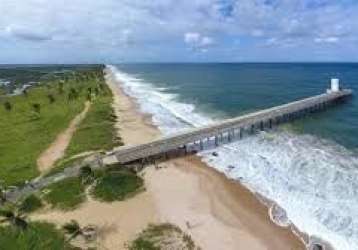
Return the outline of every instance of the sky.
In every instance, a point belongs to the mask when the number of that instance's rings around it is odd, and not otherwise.
[[[297,61],[316,62],[348,61],[358,63],[358,0],[0,0],[0,63],[110,63],[133,62],[293,62]]]

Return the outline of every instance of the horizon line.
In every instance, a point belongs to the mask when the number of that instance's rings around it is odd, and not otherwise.
[[[170,62],[171,61],[165,62],[148,62],[142,61],[144,62],[137,61],[139,62],[118,62],[98,63],[94,63],[96,62],[90,63],[0,63],[0,66],[5,66],[38,65],[66,65],[109,65],[114,64],[112,65],[127,64],[358,64],[358,61],[249,61],[243,62],[245,61],[238,62],[240,61],[234,62],[227,61],[217,62],[192,62],[180,61],[174,62],[176,61]]]

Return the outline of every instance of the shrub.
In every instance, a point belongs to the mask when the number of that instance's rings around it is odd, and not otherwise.
[[[12,106],[10,102],[9,101],[5,101],[7,102],[4,102],[4,106],[5,110],[10,111],[12,110]]]
[[[143,186],[143,180],[135,174],[131,172],[122,170],[123,171],[111,171],[105,172],[99,175],[96,186],[92,189],[92,195],[96,198],[100,200],[109,202],[116,201],[120,201],[125,199],[131,196],[140,191]]]
[[[149,250],[172,249],[177,249],[188,250],[201,249],[195,246],[195,244],[189,235],[185,234],[180,228],[172,224],[166,223],[155,225],[151,224],[139,234],[137,238],[129,244],[129,250]]]
[[[52,94],[48,94],[47,96],[49,100],[49,101],[51,104],[55,102],[55,98]]]
[[[58,90],[59,94],[62,94],[64,91],[64,82],[65,81],[61,80],[60,81],[58,84]]]
[[[48,190],[44,197],[45,200],[50,203],[53,207],[65,210],[76,208],[78,206],[86,199],[84,190],[85,186],[81,182],[80,178],[75,177],[71,177],[53,184],[48,187],[46,191]]]
[[[32,104],[32,107],[35,112],[39,114],[41,110],[41,105],[39,103],[36,103]]]
[[[33,212],[37,210],[43,206],[42,202],[36,195],[32,194],[32,195],[27,196],[21,203],[19,206],[19,210],[22,212],[29,213]]]
[[[55,225],[47,223],[39,222],[33,222],[28,225],[28,230],[22,231],[10,226],[0,227],[0,249],[13,250],[25,250],[29,249],[44,250],[71,250],[75,249],[65,240],[64,235],[60,231],[55,228]]]

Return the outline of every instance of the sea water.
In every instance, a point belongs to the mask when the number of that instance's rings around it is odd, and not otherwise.
[[[254,136],[248,136],[238,141],[200,152],[203,160],[210,166],[226,174],[228,178],[238,180],[251,190],[275,202],[280,209],[270,209],[280,213],[271,215],[278,224],[285,225],[294,224],[300,231],[327,241],[337,249],[344,250],[358,249],[358,104],[356,99],[351,99],[346,103],[319,114],[305,118],[281,129],[269,132],[261,132]],[[344,85],[358,92],[358,64],[126,64],[109,66],[128,95],[136,98],[142,112],[151,114],[153,122],[164,134],[170,134],[191,127],[199,127],[213,122],[292,101],[324,92],[328,85],[331,77],[338,77]]]

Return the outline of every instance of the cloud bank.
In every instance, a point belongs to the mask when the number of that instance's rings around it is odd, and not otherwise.
[[[293,61],[333,61],[338,60],[357,61],[358,11],[358,2],[353,0],[185,0],[178,1],[170,0],[103,0],[99,1],[79,0],[55,0],[51,1],[39,0],[0,0],[0,63],[35,62],[110,62],[133,61]]]

